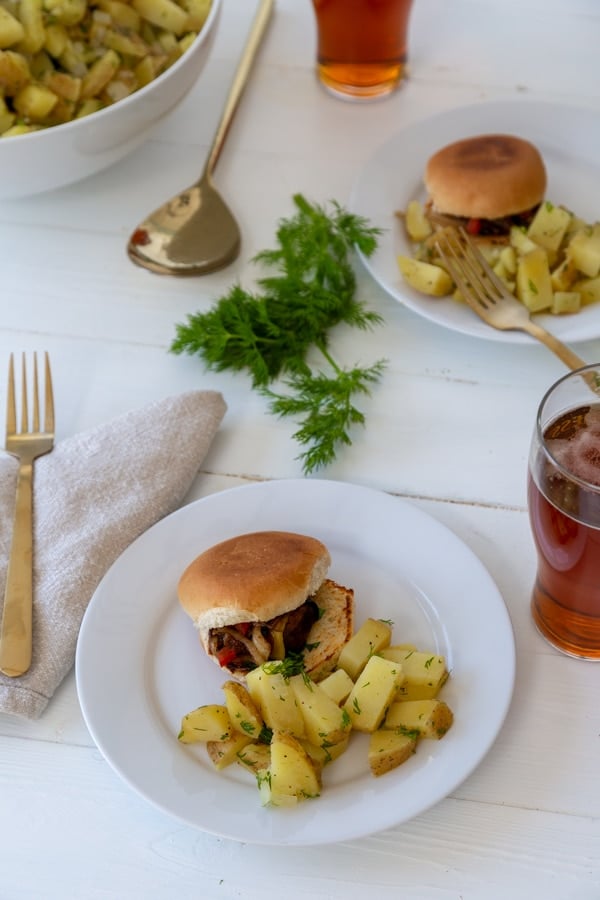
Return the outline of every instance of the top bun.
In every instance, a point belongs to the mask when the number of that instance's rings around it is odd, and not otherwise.
[[[442,148],[431,157],[426,166],[424,181],[433,205],[438,212],[460,217],[490,219],[495,219],[524,212],[538,205],[543,199],[546,188],[546,171],[541,155],[531,143],[515,136],[502,134],[486,134],[458,141]]]
[[[298,607],[322,585],[331,562],[327,548],[318,539],[299,534],[276,531],[266,531],[240,535],[215,545],[196,558],[183,573],[178,584],[178,597],[183,608],[193,620],[200,633],[201,640],[205,643],[210,629],[245,622],[266,622]]]

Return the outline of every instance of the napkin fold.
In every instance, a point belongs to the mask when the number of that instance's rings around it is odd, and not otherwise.
[[[34,719],[41,715],[56,689],[73,665],[78,634],[84,611],[104,574],[131,542],[160,519],[178,507],[189,490],[227,408],[220,392],[195,391],[158,401],[58,443],[52,452],[38,459],[34,467],[34,556],[33,657],[30,671],[15,679],[0,674],[0,711]],[[12,531],[18,464],[14,457],[0,452],[0,605],[4,594]]]

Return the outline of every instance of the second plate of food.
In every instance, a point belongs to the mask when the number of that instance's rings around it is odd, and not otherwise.
[[[405,209],[411,199],[425,200],[423,173],[428,158],[444,145],[460,139],[486,133],[509,133],[533,142],[543,156],[548,176],[546,199],[557,205],[563,205],[589,223],[600,219],[600,193],[596,186],[600,181],[600,116],[592,110],[540,102],[518,101],[499,101],[457,108],[411,124],[400,130],[377,150],[359,173],[350,199],[350,208],[383,230],[377,251],[372,257],[363,259],[365,265],[377,282],[393,297],[418,314],[442,326],[469,335],[497,341],[532,343],[534,339],[519,331],[499,331],[485,324],[467,307],[449,297],[435,298],[418,293],[405,283],[398,269],[397,254],[411,255],[412,248],[396,211]],[[544,314],[535,317],[538,322],[562,340],[570,343],[600,338],[600,304],[592,304],[575,314],[560,316]]]

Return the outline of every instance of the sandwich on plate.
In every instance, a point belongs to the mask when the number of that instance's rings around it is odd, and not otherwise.
[[[283,531],[264,531],[237,535],[202,552],[186,569],[178,582],[178,599],[197,629],[201,644],[209,657],[231,676],[243,681],[248,672],[268,661],[302,655],[304,669],[313,680],[319,681],[334,668],[342,648],[353,633],[353,591],[326,577],[332,560],[327,547],[314,537]]]

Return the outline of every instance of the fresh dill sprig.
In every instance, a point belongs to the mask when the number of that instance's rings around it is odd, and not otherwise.
[[[266,396],[275,415],[298,417],[300,426],[293,436],[304,448],[300,456],[305,474],[333,462],[338,446],[351,444],[350,430],[353,425],[364,424],[364,415],[352,403],[357,394],[369,395],[371,386],[380,379],[385,363],[382,359],[369,367],[345,369],[336,364],[329,350],[330,329],[341,323],[365,330],[382,323],[381,317],[356,300],[356,279],[352,264],[352,253],[355,247],[368,256],[375,251],[380,230],[370,226],[364,218],[348,212],[333,200],[330,210],[309,202],[298,193],[293,199],[297,211],[291,218],[280,220],[276,233],[277,248],[260,252],[253,261],[269,267],[274,272],[257,280],[259,291],[252,294],[236,284],[207,312],[189,316],[186,323],[177,325],[170,351],[201,356],[209,369],[247,371],[254,387]],[[319,350],[329,372],[313,371],[307,360],[309,351]],[[272,390],[271,384],[280,378],[287,393]]]

